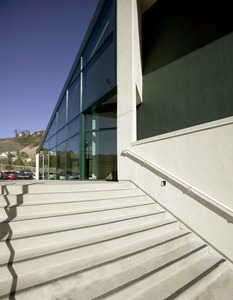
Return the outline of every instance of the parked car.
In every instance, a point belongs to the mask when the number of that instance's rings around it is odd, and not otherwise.
[[[64,180],[70,180],[79,179],[79,173],[74,173],[71,171],[63,171],[57,174],[57,179]]]
[[[16,180],[17,178],[17,174],[18,176],[17,172],[11,171],[5,171],[4,170],[2,179],[5,180]]]
[[[33,173],[29,170],[20,170],[18,173],[18,179],[33,179],[34,177],[33,178]]]

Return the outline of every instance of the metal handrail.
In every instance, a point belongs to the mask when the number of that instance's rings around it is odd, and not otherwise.
[[[192,193],[195,194],[203,199],[216,207],[216,206],[223,211],[231,216],[233,216],[233,209],[223,204],[217,200],[201,191],[182,180],[164,169],[153,163],[142,156],[133,151],[133,150],[128,149],[123,151],[122,150],[122,155],[125,156],[131,156],[138,160],[144,164],[144,166],[147,166],[162,174],[166,177],[170,179],[183,187],[183,188],[187,189],[188,193]]]

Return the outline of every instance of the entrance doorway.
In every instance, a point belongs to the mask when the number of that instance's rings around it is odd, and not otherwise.
[[[85,117],[85,132],[84,136],[85,154],[85,161],[84,165],[85,175],[85,179],[90,179],[97,180],[95,179],[106,180],[117,180],[117,106],[116,95],[107,100],[97,104],[86,111],[84,115]]]

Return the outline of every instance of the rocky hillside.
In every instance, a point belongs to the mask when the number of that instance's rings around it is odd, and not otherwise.
[[[44,131],[37,131],[33,133],[19,134],[12,138],[0,138],[0,153],[7,152],[20,151],[27,153],[31,158],[35,158],[36,150],[38,147],[40,143],[44,133]]]

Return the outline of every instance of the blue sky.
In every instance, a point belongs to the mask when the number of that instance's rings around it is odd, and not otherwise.
[[[0,138],[13,137],[15,129],[20,130],[28,130],[32,132],[46,129],[49,120],[82,41],[99,0],[0,0]]]

